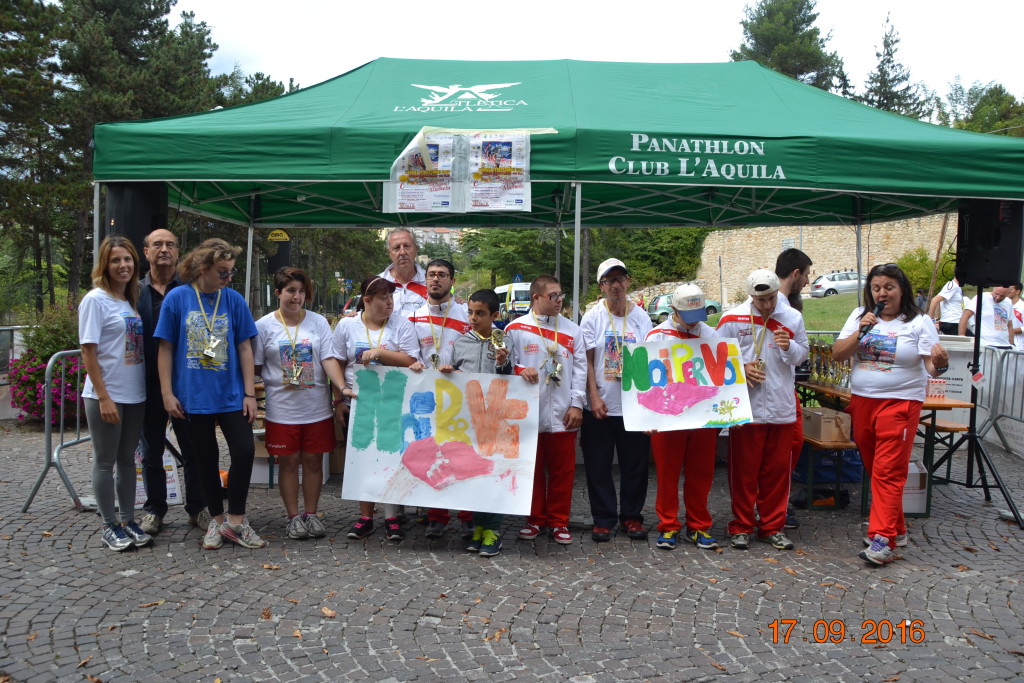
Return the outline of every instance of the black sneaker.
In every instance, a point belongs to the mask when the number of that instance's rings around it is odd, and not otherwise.
[[[788,505],[787,509],[786,518],[784,525],[784,529],[794,529],[799,528],[800,522],[795,515],[794,509],[792,505]]]
[[[463,539],[470,539],[474,535],[475,529],[475,524],[471,521],[461,521],[461,535]]]
[[[362,539],[373,533],[374,529],[374,524],[372,519],[368,517],[360,517],[353,525],[347,535],[351,539]]]
[[[405,534],[397,517],[385,518],[385,534],[387,539],[392,541],[399,542],[405,539]]]
[[[445,523],[438,521],[430,521],[427,526],[424,535],[429,538],[438,538],[443,536],[446,527]]]

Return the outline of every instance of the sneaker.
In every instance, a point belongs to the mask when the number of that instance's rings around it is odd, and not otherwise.
[[[895,538],[895,545],[898,547],[907,547],[909,541],[908,534],[897,534]],[[863,539],[863,545],[868,548],[873,542],[871,536],[865,536]]]
[[[889,544],[889,539],[883,536],[876,535],[871,543],[870,547],[859,553],[859,557],[868,563],[880,566],[888,563],[894,561],[895,555]]]
[[[690,530],[688,529],[686,533],[686,539],[695,544],[697,548],[708,549],[717,549],[719,546],[717,539],[713,538],[707,531],[701,530]]]
[[[737,533],[731,535],[730,544],[733,549],[741,550],[745,550],[749,549],[749,533]]]
[[[656,546],[660,548],[672,550],[676,548],[679,530],[669,530],[661,533],[656,542]]]
[[[551,533],[553,539],[556,543],[564,545],[572,544],[573,540],[571,533],[566,526],[558,527],[552,528]]]
[[[196,513],[189,516],[188,523],[193,527],[201,529],[207,529],[212,518],[207,510],[203,509]]]
[[[483,543],[484,528],[481,525],[474,528],[474,532],[469,542],[466,547],[467,552],[479,552]]]
[[[622,525],[625,529],[629,538],[633,540],[646,540],[648,537],[648,533],[640,520],[631,519],[624,521]]]
[[[405,539],[405,534],[399,522],[397,517],[385,518],[385,535],[388,540],[399,542]]]
[[[105,525],[103,530],[101,539],[107,548],[119,552],[123,551],[134,546],[132,539],[127,535],[121,525],[117,524]]]
[[[446,527],[445,523],[437,521],[430,521],[425,531],[425,536],[429,538],[437,538],[443,535]]]
[[[468,540],[472,537],[475,532],[475,527],[473,521],[461,521],[460,532],[461,537]]]
[[[122,524],[122,529],[130,539],[135,547],[142,547],[152,543],[153,538],[150,534],[145,532],[134,520]]]
[[[368,517],[360,517],[351,527],[347,535],[348,539],[362,539],[373,533],[374,529],[374,524],[372,519]]]
[[[591,535],[593,541],[597,543],[608,542],[611,540],[611,529],[596,526],[592,528]]]
[[[288,538],[298,540],[309,538],[309,533],[305,523],[301,515],[296,515],[289,518],[286,529],[286,534]]]
[[[226,539],[243,547],[253,549],[264,548],[268,543],[263,539],[252,529],[247,520],[243,520],[242,524],[236,525],[226,521],[221,527],[221,535]]]
[[[793,550],[795,546],[782,531],[762,537],[759,536],[757,540],[771,544],[775,548],[781,550]]]
[[[141,521],[140,527],[142,531],[150,535],[154,535],[158,533],[162,526],[162,517],[152,513],[145,514]]]
[[[502,546],[501,540],[498,534],[494,530],[486,529],[482,533],[482,544],[479,551],[480,556],[489,557],[495,556],[499,554]]]
[[[518,538],[525,540],[532,540],[541,534],[541,529],[538,525],[527,523],[518,531]]]
[[[323,538],[328,534],[325,526],[317,514],[313,513],[307,513],[302,516],[308,535],[313,538]]]
[[[786,519],[784,525],[784,529],[792,529],[799,528],[801,522],[796,518],[794,509],[792,505],[788,505],[786,515]]]
[[[223,541],[223,537],[220,529],[221,525],[215,519],[211,519],[202,542],[203,549],[219,549],[222,545]]]

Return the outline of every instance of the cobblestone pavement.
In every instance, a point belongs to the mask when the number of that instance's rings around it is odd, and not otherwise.
[[[467,554],[453,527],[442,539],[428,540],[415,524],[402,544],[387,542],[380,532],[363,541],[349,541],[344,533],[357,516],[355,503],[339,500],[337,476],[325,487],[322,507],[330,535],[322,540],[295,541],[284,538],[283,510],[275,490],[252,488],[249,515],[255,529],[271,542],[266,550],[248,550],[226,544],[219,551],[202,551],[199,531],[188,527],[183,510],[174,508],[153,547],[117,554],[101,549],[97,517],[76,511],[53,472],[27,514],[19,512],[42,461],[42,434],[35,429],[4,422],[0,431],[0,680],[30,681],[129,680],[527,680],[574,681],[735,679],[740,680],[1020,680],[1024,675],[1024,532],[997,517],[1004,505],[997,492],[988,506],[981,491],[955,486],[936,487],[931,518],[912,521],[910,547],[901,550],[904,560],[872,569],[856,558],[863,532],[858,489],[846,510],[802,512],[803,525],[791,534],[799,549],[786,553],[758,543],[748,551],[702,551],[688,545],[669,552],[622,535],[605,544],[593,544],[585,532],[587,506],[582,471],[577,475],[573,545],[562,547],[543,537],[529,543],[515,539],[521,518],[508,519],[501,556],[489,559]],[[68,450],[65,463],[80,492],[88,493],[88,447]],[[723,467],[718,467],[713,500],[716,536],[723,537],[728,508]],[[1024,481],[1021,459],[992,450],[1001,473],[1015,491]],[[794,620],[788,644],[772,631],[775,620]],[[841,642],[816,642],[829,627],[846,631]],[[653,471],[646,519],[653,526]],[[881,623],[875,633],[864,621]]]

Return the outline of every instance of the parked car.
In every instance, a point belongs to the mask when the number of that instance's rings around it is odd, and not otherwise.
[[[672,314],[671,301],[672,294],[662,294],[653,298],[647,307],[647,311],[651,319],[652,323],[657,324],[663,322]],[[720,301],[710,299],[706,299],[705,306],[708,315],[713,315],[721,312],[722,308]]]
[[[348,315],[356,313],[356,308],[358,304],[361,299],[361,295],[354,295],[347,300],[343,308],[342,315]]]
[[[854,293],[863,288],[866,281],[864,276],[858,277],[856,271],[845,271],[824,274],[817,277],[810,286],[811,297],[819,298],[844,293]]]

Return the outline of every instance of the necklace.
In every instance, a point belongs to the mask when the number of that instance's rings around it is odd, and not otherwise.
[[[291,348],[291,360],[292,364],[291,371],[291,376],[289,380],[290,385],[298,386],[300,383],[300,377],[302,370],[302,365],[297,358],[296,349],[297,343],[299,336],[299,328],[304,318],[304,309],[300,311],[299,319],[295,326],[295,334],[294,339],[289,331],[288,326],[280,310],[275,311],[275,315],[277,319],[282,325]]]
[[[624,311],[621,335],[617,334],[615,329],[614,318],[606,299],[602,300],[608,316],[609,327],[610,326],[614,343],[616,347],[617,354],[620,364],[622,357],[622,346],[624,342],[626,329],[626,325],[628,317],[628,310]],[[621,377],[621,367],[615,373],[617,377]],[[628,306],[628,298],[627,303]]]
[[[211,317],[208,317],[201,299],[199,289],[197,285],[193,282],[192,286],[195,293],[198,305],[208,332],[208,339],[206,348],[203,350],[203,354],[208,357],[216,357],[215,349],[222,340],[214,335],[212,318],[215,322],[221,298],[222,290],[218,289],[213,311]]]
[[[379,331],[376,345],[374,345],[371,339],[369,329],[366,324],[365,311],[359,316],[366,332],[367,342],[370,344],[371,348],[379,348],[381,343],[382,337],[388,321],[389,320],[385,319]]]
[[[770,319],[770,315],[763,318],[763,325],[760,336],[758,335],[756,326],[754,322],[753,307],[751,305],[751,329],[754,345],[755,362],[758,363],[759,367],[763,367],[763,363],[762,352],[767,334],[768,327],[768,323]]]
[[[549,358],[543,365],[546,372],[545,385],[549,385],[553,380],[558,387],[562,379],[560,374],[563,365],[554,359],[558,352],[558,324],[559,316],[556,314],[553,331],[554,341],[549,344],[545,341],[545,347]],[[531,307],[531,315],[538,331],[538,335],[544,338],[540,324],[533,309]]]
[[[430,313],[430,308],[428,303],[427,316],[431,331],[431,335],[434,345],[435,352],[431,354],[430,359],[434,369],[438,368],[440,364],[441,342],[443,338],[452,303],[449,299],[441,327],[441,339],[435,334],[434,327],[433,317]],[[440,304],[437,306],[440,308]]]

